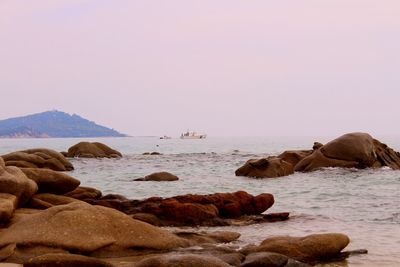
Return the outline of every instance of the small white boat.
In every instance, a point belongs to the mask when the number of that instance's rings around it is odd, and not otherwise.
[[[164,135],[165,136],[161,136],[160,139],[172,139],[172,137]]]
[[[180,138],[183,139],[205,139],[207,135],[205,134],[199,134],[195,132],[191,132],[187,131],[187,132],[181,134]]]

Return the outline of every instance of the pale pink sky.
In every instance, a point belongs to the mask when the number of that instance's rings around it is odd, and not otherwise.
[[[0,0],[0,78],[1,106],[0,119],[53,109],[74,113],[132,135],[178,135],[187,128],[207,132],[210,136],[233,135],[333,135],[353,131],[366,131],[375,134],[400,134],[398,111],[400,100],[400,1],[338,0],[255,1],[247,0],[156,1],[49,0]]]

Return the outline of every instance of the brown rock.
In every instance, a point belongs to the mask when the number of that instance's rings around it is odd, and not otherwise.
[[[284,176],[289,175],[294,173],[293,165],[286,161],[278,157],[270,157],[266,158],[258,159],[253,159],[249,160],[241,167],[235,171],[236,176],[243,176],[259,178],[272,178]]]
[[[74,169],[72,164],[60,153],[53,150],[41,148],[31,149],[20,151],[10,153],[2,156],[4,160],[8,166],[27,167],[48,168],[57,171],[69,171]]]
[[[68,153],[68,157],[97,158],[115,158],[122,157],[121,153],[111,148],[104,144],[96,142],[91,143],[89,142],[81,142],[69,148]]]
[[[7,193],[13,195],[17,197],[18,206],[25,204],[38,189],[37,184],[33,181],[27,178],[23,172],[19,168],[11,166],[6,168],[2,158],[0,156],[0,193]]]
[[[285,161],[288,162],[294,166],[300,161],[313,153],[313,150],[293,150],[289,151],[286,151],[279,155],[278,154],[278,158],[280,158]]]
[[[82,201],[76,199],[65,196],[46,193],[42,194],[37,194],[33,195],[31,199],[26,206],[26,207],[30,208],[41,209],[46,209],[54,206],[63,205],[69,204],[75,202],[80,202]]]
[[[295,171],[304,172],[308,172],[318,170],[322,168],[330,167],[351,168],[356,168],[359,164],[358,162],[354,161],[348,161],[336,159],[328,158],[321,152],[321,148],[317,150],[312,154],[301,161],[295,166]]]
[[[288,212],[283,212],[281,213],[274,213],[266,214],[262,217],[266,220],[270,222],[275,222],[288,220],[289,218],[290,213]]]
[[[135,267],[156,267],[154,266],[161,267],[229,267],[230,265],[224,262],[218,258],[213,256],[206,256],[193,254],[175,255],[171,254],[169,255],[165,255],[157,256],[142,260],[135,265]]]
[[[85,201],[85,200],[94,199],[98,199],[102,196],[102,192],[97,189],[89,187],[86,187],[80,186],[75,189],[74,190],[67,193],[64,195],[66,196],[77,199]]]
[[[0,193],[0,223],[4,223],[8,222],[11,218],[14,212],[14,211],[17,207],[17,197],[13,195],[5,193]]]
[[[153,173],[142,178],[135,179],[134,181],[175,181],[180,179],[176,176],[168,172],[156,172],[158,173]]]
[[[153,214],[156,218],[153,217],[147,220],[148,216],[143,217],[146,222],[157,222],[157,225],[171,226],[194,225],[227,225],[228,221],[223,219],[230,218],[237,218],[247,215],[256,215],[260,214],[272,206],[274,202],[274,197],[270,194],[262,194],[257,196],[253,196],[243,191],[239,191],[234,193],[219,193],[207,195],[195,195],[191,194],[172,197],[173,198],[164,198],[155,197],[143,200],[128,200],[124,199],[120,200],[102,198],[91,203],[95,204],[113,207],[126,213],[131,215],[139,213],[143,214]]]
[[[45,169],[25,168],[21,168],[21,169],[29,179],[35,181],[39,188],[39,193],[48,193],[63,194],[72,191],[80,185],[80,181],[64,173],[58,172],[51,170]]]
[[[86,254],[96,251],[97,254],[102,249],[117,251],[127,249],[150,249],[159,250],[170,249],[180,247],[187,245],[186,241],[166,231],[142,222],[137,221],[122,213],[115,210],[99,206],[94,206],[81,202],[83,203],[73,203],[66,205],[56,206],[35,214],[31,214],[22,220],[18,220],[9,227],[0,232],[0,247],[16,244],[17,248],[25,246],[30,247],[43,246],[68,250]]]
[[[346,235],[335,233],[330,233],[326,234],[316,234],[303,237],[296,237],[284,236],[268,238],[261,243],[260,246],[246,249],[243,252],[247,254],[255,252],[273,252],[282,254],[299,261],[309,263],[313,263],[325,261],[337,257],[344,248],[349,244],[350,240]]]
[[[52,254],[47,254],[32,258],[26,263],[24,263],[24,267],[69,267],[73,266],[86,267],[112,267],[113,265],[102,260],[85,256],[75,254],[59,253],[50,253]]]
[[[288,262],[288,257],[284,255],[276,253],[270,252],[259,252],[257,253],[253,253],[248,255],[245,260],[241,265],[241,267],[280,267],[285,266]]]
[[[183,231],[178,231],[180,232],[175,232],[173,233],[182,238],[189,240],[193,242],[193,245],[196,245],[208,243],[214,244],[221,243],[228,243],[236,240],[240,237],[240,233],[227,231],[204,232]]]

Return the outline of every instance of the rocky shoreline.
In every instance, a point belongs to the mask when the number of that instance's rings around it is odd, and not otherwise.
[[[324,262],[340,261],[355,253],[366,253],[366,251],[343,251],[350,242],[349,236],[339,233],[315,234],[303,237],[284,236],[267,238],[258,245],[250,244],[243,248],[235,246],[232,242],[240,238],[240,234],[233,232],[199,232],[197,226],[219,226],[277,222],[291,219],[288,212],[265,214],[274,203],[274,196],[266,193],[255,196],[243,191],[205,195],[182,195],[169,198],[154,197],[142,200],[132,200],[120,195],[106,195],[94,188],[80,186],[80,181],[66,173],[74,168],[65,156],[84,157],[122,157],[120,153],[102,144],[79,143],[64,154],[48,149],[32,149],[10,153],[0,157],[0,261],[7,263],[15,263],[27,266],[211,266],[309,266]],[[400,155],[368,135],[357,133],[341,137],[325,145],[317,144],[309,151],[286,152],[277,157],[249,161],[246,168],[252,170],[247,175],[258,177],[270,177],[271,173],[287,175],[296,169],[304,172],[297,165],[311,167],[306,171],[330,166],[339,162],[339,167],[374,168],[385,166],[400,168]],[[164,226],[174,227],[167,230]]]

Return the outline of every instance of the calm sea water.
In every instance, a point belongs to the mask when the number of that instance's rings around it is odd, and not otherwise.
[[[136,199],[157,196],[165,197],[190,193],[207,194],[217,192],[229,192],[244,190],[252,194],[271,193],[275,196],[276,204],[268,211],[273,212],[291,212],[292,219],[285,222],[236,227],[225,227],[217,229],[238,231],[243,234],[237,245],[241,246],[250,243],[257,243],[273,235],[305,235],[314,233],[339,232],[347,234],[352,240],[349,249],[368,249],[370,254],[351,257],[346,263],[341,263],[333,266],[400,266],[400,172],[385,168],[377,170],[336,169],[332,168],[310,173],[298,173],[285,177],[270,179],[254,179],[234,176],[234,171],[249,159],[278,154],[287,149],[309,149],[315,141],[325,142],[333,138],[210,138],[203,140],[182,140],[178,139],[162,140],[156,138],[133,137],[129,138],[108,138],[86,139],[84,141],[101,141],[120,151],[125,155],[122,159],[72,159],[76,170],[69,174],[81,180],[82,185],[91,186],[101,189],[105,193],[117,193]],[[62,151],[82,140],[78,139],[0,139],[0,154],[22,149],[37,147],[44,147]],[[174,182],[135,182],[131,180],[158,171],[169,171],[179,176],[181,180]],[[400,151],[400,138],[392,137],[378,138],[395,149]],[[143,156],[142,153],[155,151],[164,154],[159,156]]]

